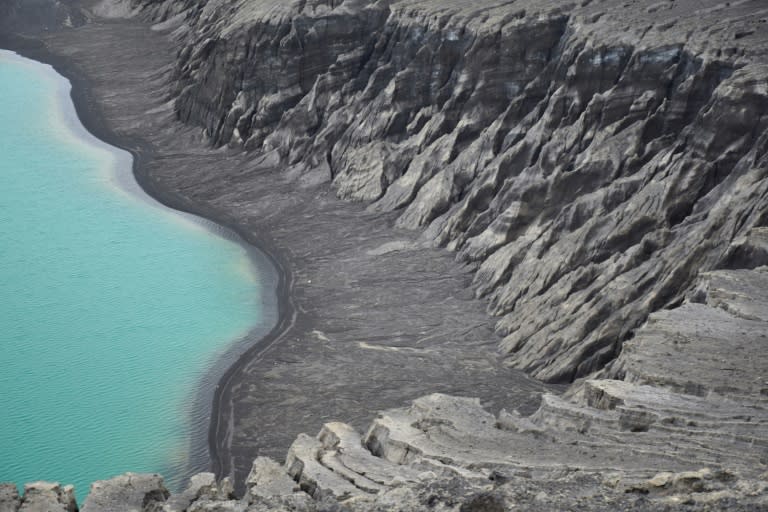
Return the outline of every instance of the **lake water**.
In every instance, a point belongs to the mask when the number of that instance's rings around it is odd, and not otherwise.
[[[131,156],[92,137],[79,125],[69,94],[70,84],[48,66],[0,50],[0,481],[26,482],[44,480],[75,484],[79,501],[87,494],[90,482],[126,472],[162,472],[175,488],[190,466],[191,448],[193,435],[203,436],[209,413],[193,406],[199,402],[201,378],[263,317],[261,293],[265,287],[245,248],[192,217],[158,205],[131,188]]]

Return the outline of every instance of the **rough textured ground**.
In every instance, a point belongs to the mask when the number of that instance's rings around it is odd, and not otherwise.
[[[182,501],[168,502],[157,477],[136,477],[146,489],[141,508],[177,510],[563,510],[765,509],[768,462],[767,372],[768,265],[768,9],[760,0],[590,1],[301,1],[147,0],[101,3],[94,12],[120,21],[100,21],[46,38],[47,43],[82,66],[109,121],[121,135],[147,137],[152,146],[146,174],[150,186],[177,193],[170,200],[227,221],[263,240],[288,263],[297,322],[277,344],[245,366],[224,395],[232,416],[216,443],[241,487],[255,454],[277,455],[297,432],[346,413],[353,426],[329,422],[317,437],[297,436],[283,466],[260,457],[253,465],[244,500],[230,500],[230,484],[202,474]],[[536,385],[498,367],[493,354],[498,340],[507,364],[550,382],[575,382],[565,395],[545,394],[536,413],[527,408]],[[94,491],[84,509],[121,509],[124,478]],[[434,390],[482,398],[482,402],[435,393],[381,414],[364,435],[356,432],[373,411]],[[480,303],[496,318],[494,339]],[[328,191],[353,203],[340,204]]]
[[[599,369],[618,355],[624,340],[654,311],[677,303],[691,287],[698,272],[732,264],[731,242],[768,222],[766,167],[768,7],[759,1],[564,1],[344,2],[218,1],[172,0],[146,3],[145,12],[162,21],[182,47],[173,69],[174,108],[181,121],[203,127],[214,143],[264,152],[304,180],[328,181],[339,197],[365,202],[370,212],[393,212],[396,227],[422,232],[422,241],[449,248],[474,268],[474,290],[487,301],[509,363],[547,381],[570,381]],[[735,264],[751,266],[768,262],[758,257]]]

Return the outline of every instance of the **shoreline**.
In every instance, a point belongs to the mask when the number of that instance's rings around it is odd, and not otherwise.
[[[768,195],[767,118],[743,115],[768,103],[763,68],[768,31],[739,32],[755,16],[749,7],[690,2],[660,10],[609,1],[597,6],[546,6],[552,11],[496,16],[497,4],[451,6],[449,25],[432,24],[432,15],[445,11],[438,1],[415,11],[400,3],[373,32],[382,56],[355,41],[367,65],[343,84],[333,61],[295,108],[285,108],[265,94],[289,84],[304,86],[314,42],[339,43],[339,33],[329,30],[281,53],[292,17],[275,22],[257,9],[207,13],[180,31],[150,22],[174,12],[170,9],[36,37],[82,71],[106,123],[129,141],[145,141],[142,169],[147,184],[192,207],[232,221],[249,237],[268,244],[286,264],[277,280],[291,313],[278,315],[272,340],[247,349],[215,385],[201,382],[199,400],[214,392],[209,428],[210,461],[219,477],[234,475],[235,491],[199,496],[199,508],[244,509],[297,505],[296,482],[301,484],[307,509],[330,507],[334,498],[357,510],[389,509],[394,502],[418,510],[443,506],[456,509],[561,508],[666,510],[680,506],[712,510],[768,507],[768,460],[756,446],[767,439],[766,383],[753,378],[766,372],[768,359],[761,351],[768,331],[768,275],[764,247],[768,230]],[[419,145],[419,158],[438,158],[449,148],[451,163],[430,162],[434,188],[421,188],[404,213],[338,200],[359,185],[371,163],[402,143]],[[446,92],[414,103],[441,124],[456,114],[459,123],[441,134],[416,121],[403,133],[390,127],[416,111],[411,102],[393,107],[391,90],[428,83]],[[292,167],[259,158],[262,153],[220,148],[253,134],[282,134]],[[457,82],[422,73],[425,54],[442,66],[446,40],[467,42],[469,51],[446,56]],[[284,119],[276,126],[253,117],[227,140],[235,106],[261,114],[279,104]],[[92,504],[134,488],[130,474],[94,490]],[[498,68],[498,44],[516,65],[493,77],[503,88],[490,87],[486,70]],[[284,70],[264,89],[245,79],[264,76],[264,65]],[[419,232],[420,224],[448,201],[450,213]],[[429,28],[424,46],[402,45],[422,25]],[[252,48],[279,48],[277,60],[253,58]],[[542,52],[526,44],[531,32],[541,33]],[[727,149],[727,159],[714,147],[697,145],[715,138]],[[476,254],[501,241],[508,244],[489,257]],[[361,14],[352,8],[337,18],[341,26]],[[577,380],[573,384],[551,385],[532,380],[530,374],[554,382]],[[146,484],[168,496],[156,474]],[[322,103],[341,84],[340,102]],[[525,88],[518,85],[518,62],[525,65]],[[500,96],[511,101],[500,116],[495,112]],[[369,125],[371,111],[388,124]],[[317,11],[318,27],[327,22],[327,11]],[[423,145],[424,134],[448,138],[439,140]],[[476,285],[493,271],[493,286]],[[452,196],[459,181],[464,195],[454,202]],[[309,120],[309,144],[299,137]],[[713,30],[690,36],[704,24]],[[374,74],[384,65],[392,77]]]
[[[311,432],[327,421],[342,421],[362,430],[378,411],[399,407],[432,392],[479,397],[492,410],[535,411],[542,392],[562,390],[532,379],[522,371],[505,366],[498,353],[499,339],[483,302],[477,300],[471,286],[471,268],[456,261],[454,253],[420,243],[418,233],[394,227],[394,215],[367,211],[364,204],[340,200],[327,181],[304,181],[250,152],[213,148],[198,128],[181,123],[170,110],[168,72],[173,67],[176,45],[141,19],[97,20],[77,29],[40,34],[14,42],[33,58],[73,69],[62,74],[70,78],[82,112],[96,136],[115,134],[103,129],[107,123],[120,135],[116,145],[134,154],[138,182],[154,197],[179,211],[194,212],[233,228],[274,262],[278,275],[278,322],[269,334],[258,340],[227,367],[222,367],[217,389],[213,381],[203,382],[195,398],[201,404],[211,395],[211,417],[196,420],[194,432],[203,432],[209,449],[193,453],[191,461],[211,466],[219,477],[234,476],[236,493],[243,493],[245,480],[258,456],[281,459],[300,433]],[[200,436],[195,446],[206,445]]]
[[[86,131],[106,144],[132,155],[132,176],[139,188],[150,197],[165,207],[198,217],[202,225],[217,235],[234,241],[245,248],[252,265],[261,271],[268,271],[265,281],[274,282],[276,299],[269,313],[274,313],[274,322],[270,330],[263,335],[264,325],[255,325],[244,337],[232,341],[228,349],[219,355],[202,377],[195,393],[194,410],[204,405],[212,390],[213,398],[207,436],[208,465],[218,478],[224,477],[225,468],[231,467],[230,454],[219,449],[227,441],[228,422],[231,417],[231,407],[227,408],[228,386],[234,374],[274,345],[295,322],[296,316],[291,294],[292,277],[286,261],[281,258],[278,249],[268,241],[258,238],[234,220],[201,205],[192,203],[171,190],[164,190],[147,172],[147,164],[153,157],[151,145],[146,141],[116,134],[106,123],[106,119],[94,98],[86,74],[67,58],[51,52],[41,39],[23,36],[0,34],[0,48],[12,51],[23,57],[49,65],[71,84],[71,97],[78,120]],[[210,391],[205,384],[213,373],[222,366],[226,366],[224,373],[216,379],[215,387]],[[262,310],[262,324],[267,320],[266,310]],[[226,364],[233,359],[233,352],[238,353],[231,364]],[[195,466],[190,459],[189,466]],[[193,445],[191,452],[197,451]]]

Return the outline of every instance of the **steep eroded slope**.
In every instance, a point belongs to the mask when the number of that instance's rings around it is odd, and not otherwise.
[[[561,1],[461,2],[251,2],[171,0],[144,4],[144,12],[184,43],[175,67],[173,97],[180,120],[203,126],[214,144],[240,146],[257,154],[266,153],[304,181],[330,181],[341,198],[368,202],[372,211],[398,211],[397,226],[422,230],[424,242],[450,248],[477,267],[474,283],[478,296],[486,297],[510,363],[548,381],[569,381],[603,367],[617,356],[622,344],[652,311],[678,303],[699,272],[728,265],[733,241],[768,223],[766,164],[766,46],[768,10],[757,2],[565,2]],[[765,263],[765,254],[752,252],[747,267]]]

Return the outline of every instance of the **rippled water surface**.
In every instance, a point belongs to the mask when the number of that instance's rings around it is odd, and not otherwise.
[[[75,117],[67,82],[49,67],[0,50],[0,481],[24,482],[43,479],[75,484],[80,500],[88,491],[88,483],[128,471],[161,473],[180,476],[188,463],[192,425],[209,419],[194,417],[194,403],[202,374],[260,318],[260,280],[243,247],[214,233],[196,220],[159,206],[120,185],[130,179],[131,157],[87,135]]]

